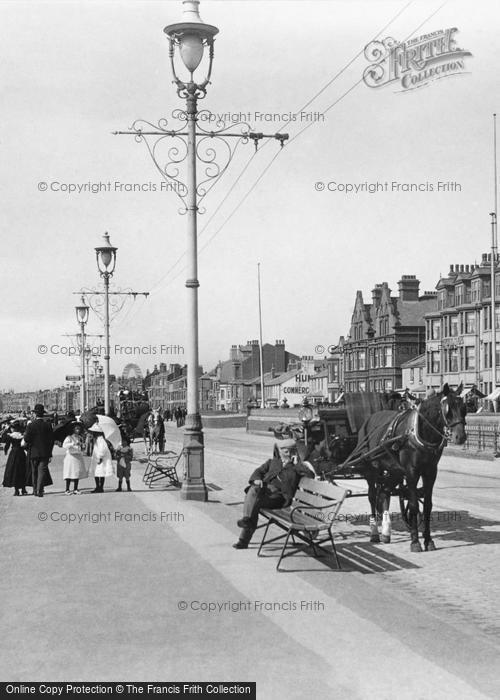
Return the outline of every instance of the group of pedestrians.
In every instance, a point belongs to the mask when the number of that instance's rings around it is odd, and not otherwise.
[[[34,496],[43,497],[46,487],[53,484],[49,468],[55,440],[51,423],[45,420],[44,406],[38,403],[34,408],[34,417],[24,429],[23,421],[15,420],[11,423],[5,435],[4,451],[8,456],[3,479],[3,487],[14,488],[14,496],[28,495],[26,488],[31,485]],[[88,478],[90,472],[94,473],[95,487],[91,493],[103,493],[105,479],[116,474],[118,481],[117,491],[122,491],[122,483],[125,478],[127,491],[131,491],[130,479],[133,451],[126,433],[121,430],[121,443],[116,450],[108,442],[99,426],[90,429],[94,435],[94,445],[89,466],[85,456],[85,446],[84,429],[81,423],[74,421],[70,427],[71,432],[65,438],[62,444],[65,454],[63,465],[63,478],[65,482],[65,494],[70,495],[80,495],[79,485],[81,481]]]

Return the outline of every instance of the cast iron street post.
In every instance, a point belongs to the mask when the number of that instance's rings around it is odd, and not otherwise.
[[[261,139],[270,138],[277,139],[282,147],[289,134],[264,134],[251,131],[248,124],[240,122],[243,128],[240,133],[228,133],[226,125],[216,130],[207,130],[200,126],[197,100],[206,97],[206,89],[210,81],[214,52],[214,37],[219,31],[217,27],[203,23],[199,15],[199,0],[183,0],[183,21],[167,26],[164,30],[169,40],[169,54],[174,79],[179,97],[186,99],[186,110],[174,110],[173,117],[185,123],[182,129],[174,130],[167,129],[168,119],[160,119],[157,126],[145,120],[136,120],[129,131],[118,131],[112,133],[134,135],[137,141],[144,141],[158,170],[182,201],[187,218],[188,230],[187,253],[188,331],[186,347],[187,353],[187,414],[183,443],[184,465],[181,498],[206,501],[208,496],[204,476],[204,443],[198,393],[199,358],[198,333],[198,282],[197,219],[200,202],[226,170],[233,157],[238,144],[253,141],[256,150]],[[204,47],[208,47],[208,65],[206,77],[201,83],[196,83],[193,75],[203,59]],[[174,60],[176,46],[189,76],[189,80],[183,82],[177,75]],[[178,139],[177,145],[169,149],[167,158],[161,158],[158,148],[166,137]],[[225,148],[225,162],[221,167],[216,161],[216,145],[213,141]],[[187,175],[185,183],[180,182],[178,164],[187,160]],[[197,159],[204,165],[204,180],[197,182]],[[235,139],[235,145],[231,147],[226,139]],[[212,123],[211,115],[207,112],[208,122]],[[157,139],[153,143],[148,139],[152,136]],[[234,128],[239,124],[230,124]],[[211,186],[204,186],[211,181]]]

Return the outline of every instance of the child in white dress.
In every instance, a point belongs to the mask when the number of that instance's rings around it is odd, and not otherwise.
[[[74,494],[79,496],[80,492],[78,489],[79,481],[88,477],[88,470],[83,453],[84,448],[83,431],[81,424],[75,423],[72,434],[66,437],[62,446],[67,451],[63,462],[63,477],[66,483],[66,495]],[[70,490],[71,483],[73,480],[73,491]]]

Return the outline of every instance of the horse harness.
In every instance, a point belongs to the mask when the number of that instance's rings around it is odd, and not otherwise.
[[[426,450],[433,451],[440,451],[445,445],[450,429],[461,423],[465,423],[463,418],[457,420],[450,423],[447,419],[444,404],[446,397],[441,398],[441,411],[443,419],[445,423],[445,432],[442,432],[432,424],[421,412],[421,405],[415,408],[408,409],[404,412],[400,413],[390,422],[382,439],[382,444],[386,441],[393,440],[391,449],[396,452],[400,450],[408,440],[414,440],[418,446]],[[439,444],[429,442],[424,440],[419,433],[418,426],[418,419],[420,418],[426,422],[435,432],[441,436],[441,440]],[[411,422],[410,426],[401,436],[401,440],[397,440],[396,431],[402,420],[409,415]]]

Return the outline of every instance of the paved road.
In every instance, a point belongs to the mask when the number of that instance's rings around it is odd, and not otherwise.
[[[206,431],[206,475],[210,490],[208,503],[182,502],[176,490],[145,490],[141,481],[143,464],[133,463],[133,494],[114,493],[115,480],[108,480],[104,495],[65,496],[62,491],[60,453],[53,461],[54,485],[44,499],[12,498],[10,489],[0,492],[0,526],[2,533],[0,592],[3,636],[0,676],[3,680],[257,680],[259,699],[323,697],[397,700],[500,697],[498,584],[500,532],[494,505],[500,497],[496,463],[443,458],[436,494],[435,553],[410,554],[407,534],[396,521],[393,544],[379,547],[367,544],[367,526],[363,519],[339,523],[338,541],[344,570],[339,573],[326,563],[299,557],[289,560],[294,573],[276,574],[274,557],[256,558],[255,548],[238,552],[229,546],[236,538],[244,484],[251,469],[270,454],[272,442],[267,436],[248,436],[240,430]],[[364,500],[354,499],[345,512],[350,516],[366,514]],[[167,435],[169,447],[178,445],[182,433],[169,425]],[[73,515],[81,520],[70,524],[61,518]],[[200,609],[207,603],[220,606],[214,611]],[[40,520],[40,512],[48,513],[48,521]],[[178,606],[185,600],[187,611]]]

